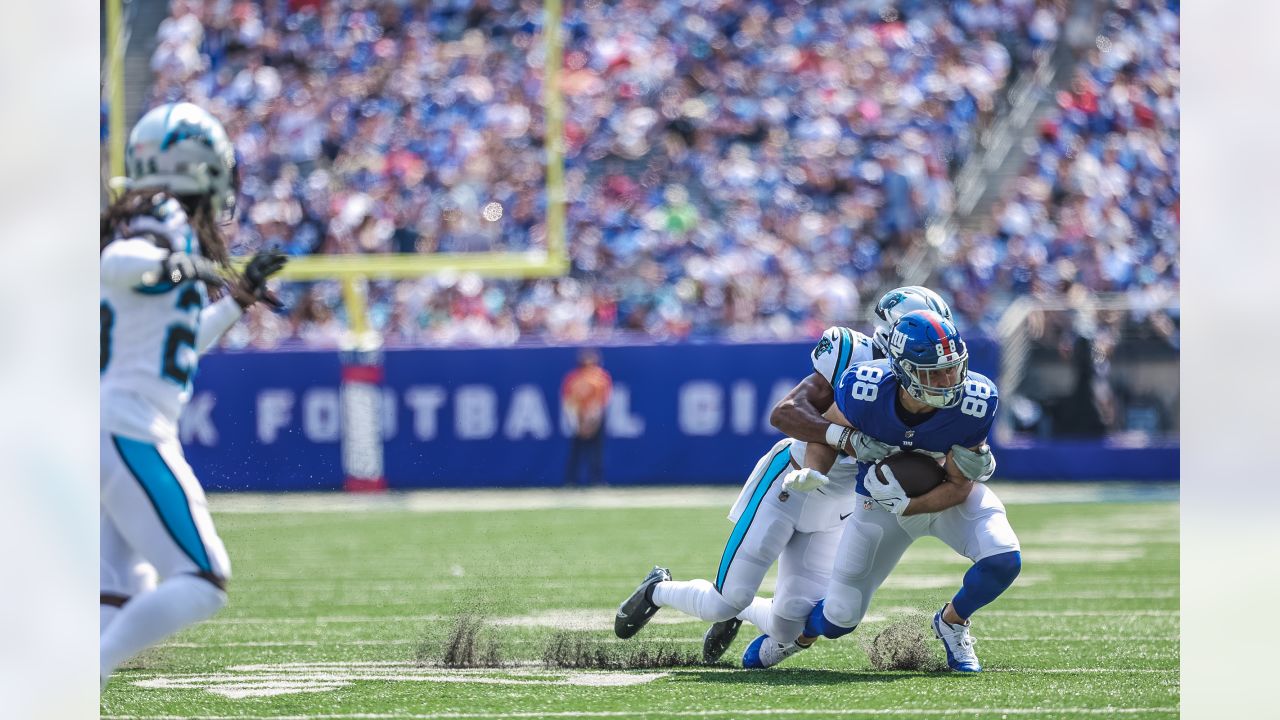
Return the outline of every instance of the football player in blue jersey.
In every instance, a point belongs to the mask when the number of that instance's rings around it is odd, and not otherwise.
[[[1008,521],[1003,504],[983,483],[993,475],[997,463],[986,443],[999,401],[995,384],[985,376],[968,370],[968,351],[953,323],[936,313],[922,310],[903,315],[888,336],[888,358],[850,365],[834,387],[836,412],[824,416],[812,408],[797,408],[774,422],[788,435],[802,439],[822,436],[829,430],[827,416],[891,448],[890,452],[921,451],[943,461],[947,480],[924,495],[909,499],[888,468],[882,470],[888,482],[877,480],[870,463],[860,463],[855,492],[862,497],[844,528],[826,596],[812,611],[799,638],[758,636],[744,653],[743,664],[749,668],[771,667],[822,637],[836,638],[851,632],[864,617],[873,596],[913,541],[930,534],[973,562],[958,592],[932,619],[933,630],[944,645],[949,667],[960,672],[981,671],[969,631],[971,615],[1007,590],[1022,568],[1019,542]],[[820,476],[817,483],[789,483],[790,490],[821,490]]]
[[[615,618],[615,633],[621,638],[633,637],[661,607],[671,607],[714,624],[704,635],[703,656],[706,662],[716,662],[733,641],[744,619],[768,634],[796,636],[802,630],[811,611],[827,590],[841,527],[857,500],[854,490],[859,468],[855,457],[870,462],[884,458],[890,448],[844,426],[830,425],[825,433],[805,442],[788,437],[779,441],[756,463],[728,517],[734,524],[714,579],[672,580],[668,569],[656,566],[629,597],[621,603]],[[916,309],[931,309],[949,319],[951,310],[937,294],[925,287],[909,286],[887,292],[876,305],[876,327],[872,338],[846,327],[828,327],[807,359],[813,371],[789,393],[825,410],[834,404],[834,387],[849,366],[887,356],[889,331],[900,317]],[[776,562],[780,565],[774,600],[752,600],[769,569]],[[812,492],[789,492],[790,483],[810,484],[819,480],[823,487]]]

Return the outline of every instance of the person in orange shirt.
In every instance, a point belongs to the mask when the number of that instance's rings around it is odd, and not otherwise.
[[[561,393],[562,405],[572,424],[573,436],[566,471],[565,486],[574,486],[579,475],[579,467],[585,455],[588,466],[588,484],[604,484],[603,467],[604,419],[612,388],[611,375],[601,367],[599,354],[595,350],[585,349],[579,353],[577,366],[566,375],[562,383]]]

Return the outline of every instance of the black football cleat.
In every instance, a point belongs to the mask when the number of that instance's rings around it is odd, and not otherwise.
[[[631,595],[620,605],[615,618],[615,633],[619,638],[626,639],[635,635],[660,608],[652,602],[652,589],[659,582],[671,580],[672,576],[668,569],[655,566]]]
[[[704,635],[703,648],[703,661],[707,664],[714,664],[732,644],[740,628],[742,621],[735,617],[728,620],[718,622],[712,625]]]

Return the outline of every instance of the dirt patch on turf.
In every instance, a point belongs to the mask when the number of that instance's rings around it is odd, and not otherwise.
[[[569,632],[558,632],[550,637],[543,651],[543,663],[549,668],[617,670],[690,667],[703,665],[700,652],[696,652],[669,642],[643,640],[625,643],[612,643],[585,634]]]
[[[541,663],[548,669],[612,670],[631,670],[704,666],[700,652],[667,640],[639,640],[623,643],[591,633],[562,630],[551,634],[542,646]],[[415,647],[415,664],[421,667],[468,668],[507,668],[530,663],[530,658],[516,659],[511,657],[500,641],[494,622],[482,613],[470,611],[454,616],[447,626],[428,632]]]
[[[419,666],[438,665],[449,668],[501,668],[511,664],[506,658],[502,647],[496,635],[482,615],[467,613],[455,617],[443,638],[429,635],[418,644],[415,651],[415,661]]]
[[[931,617],[923,613],[912,613],[891,620],[888,626],[868,641],[862,641],[873,669],[881,671],[906,671],[937,672],[946,669],[945,661],[938,656],[931,635],[926,632]]]

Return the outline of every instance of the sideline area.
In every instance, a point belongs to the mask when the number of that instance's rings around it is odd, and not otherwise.
[[[664,508],[721,507],[728,510],[740,490],[738,486],[650,486],[573,489],[560,488],[390,491],[379,495],[336,492],[312,493],[209,493],[210,509],[216,513],[282,513],[404,511],[426,513],[436,512],[499,511],[559,509]],[[995,481],[991,486],[1007,505],[1057,503],[1176,502],[1180,496],[1178,483],[1158,482],[1023,483]]]

